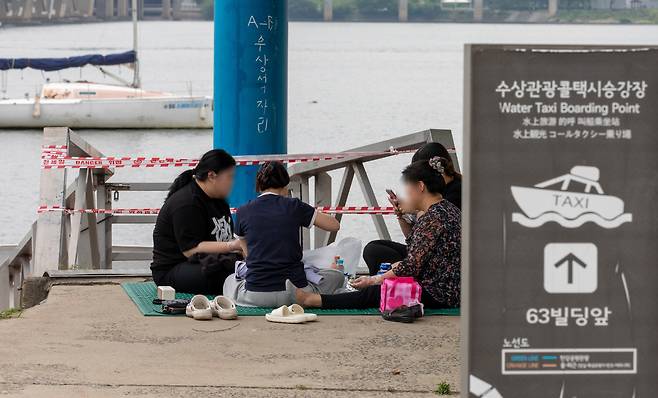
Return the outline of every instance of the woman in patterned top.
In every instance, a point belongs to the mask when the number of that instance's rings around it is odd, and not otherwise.
[[[411,162],[421,161],[423,160],[427,161],[434,157],[440,157],[447,160],[442,175],[445,182],[445,187],[442,193],[443,198],[461,209],[461,194],[462,176],[457,171],[451,159],[450,154],[447,148],[438,142],[433,142],[423,145],[413,156]],[[374,275],[378,273],[381,263],[394,263],[405,258],[407,254],[407,245],[389,240],[375,240],[368,243],[363,250],[363,258],[369,270],[369,275]],[[409,235],[418,215],[415,211],[409,214],[402,214],[399,209],[397,212],[399,226],[405,238]],[[405,208],[404,204],[394,195],[390,195],[388,199],[395,208],[400,209]]]
[[[445,158],[435,157],[427,161],[419,161],[413,163],[402,172],[407,198],[403,203],[410,208],[400,209],[405,212],[422,211],[423,215],[419,217],[407,239],[408,251],[406,258],[392,265],[392,269],[382,275],[360,277],[351,284],[358,291],[334,295],[325,295],[311,294],[298,289],[294,292],[298,303],[306,307],[339,308],[363,308],[378,307],[380,299],[380,285],[384,279],[400,276],[411,276],[422,286],[421,302],[428,308],[460,307],[461,249],[461,212],[456,206],[443,198],[441,193],[445,187],[445,182],[441,175],[448,162]]]

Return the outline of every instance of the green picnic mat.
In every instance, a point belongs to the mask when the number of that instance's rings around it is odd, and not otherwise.
[[[153,299],[157,297],[156,285],[152,282],[141,282],[124,283],[121,285],[126,293],[135,304],[144,316],[172,316],[160,312],[161,306],[152,303]],[[322,315],[380,315],[379,308],[371,308],[367,309],[305,309],[306,312]],[[239,316],[262,316],[267,313],[271,312],[272,308],[257,307],[246,307],[238,306],[238,312]],[[443,315],[452,316],[459,315],[459,309],[425,309],[425,315]],[[185,293],[176,293],[176,299],[190,299],[193,295]],[[215,296],[208,296],[209,300]]]

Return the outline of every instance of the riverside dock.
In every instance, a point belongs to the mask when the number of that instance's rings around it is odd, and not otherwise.
[[[108,157],[73,131],[65,128],[45,128],[42,143],[42,165],[40,181],[38,218],[17,246],[4,248],[6,258],[0,265],[0,309],[30,307],[46,298],[51,276],[61,279],[70,278],[144,277],[150,274],[147,266],[152,257],[152,247],[121,246],[113,245],[113,227],[117,225],[154,223],[158,209],[112,209],[113,197],[122,191],[141,192],[167,191],[170,182],[134,183],[117,179],[123,164],[130,161],[117,157]],[[390,152],[391,147],[398,151],[413,151],[428,142],[439,142],[447,148],[453,148],[453,163],[459,168],[451,130],[430,129],[423,131],[352,149],[320,161],[306,156],[290,167],[292,195],[308,203],[340,211],[335,215],[339,220],[350,211],[347,201],[356,179],[366,203],[354,209],[353,213],[369,212],[363,217],[370,217],[380,239],[390,239],[390,234],[384,220],[385,211],[381,211],[375,192],[383,192],[385,187],[374,189],[364,165],[375,160],[381,160],[400,152]],[[338,234],[303,230],[302,242],[305,249],[322,247],[335,241]],[[342,172],[337,193],[332,193],[332,178],[329,172]],[[150,167],[161,166],[166,158],[159,158],[149,167],[142,158],[137,165],[147,171]],[[129,270],[120,263],[142,263],[141,267]],[[187,167],[191,161],[187,160],[177,165]],[[177,162],[171,161],[168,166],[175,167]]]
[[[341,397],[431,396],[439,383],[459,384],[459,317],[427,317],[412,325],[387,322],[378,316],[322,316],[318,322],[295,327],[266,322],[263,316],[244,316],[235,321],[197,322],[184,317],[143,317],[119,285],[123,282],[148,280],[151,274],[145,266],[151,258],[151,247],[112,246],[112,226],[127,223],[153,223],[153,214],[111,214],[113,192],[167,190],[167,182],[138,183],[119,182],[120,168],[43,168],[40,183],[40,204],[73,209],[104,209],[106,214],[94,212],[41,212],[21,243],[4,253],[8,256],[0,266],[0,307],[25,308],[16,318],[0,320],[0,393],[13,397],[44,396],[50,397],[139,395],[147,397],[185,395],[192,391],[197,395],[242,397],[253,396],[294,397],[308,396]],[[450,130],[428,130],[346,151],[348,155],[326,160],[303,162],[290,167],[292,193],[310,203],[337,208],[345,205],[356,177],[369,208],[379,206],[363,163],[391,157],[387,149],[412,150],[427,142],[440,142],[448,148],[454,147]],[[42,145],[45,151],[65,151],[66,156],[100,157],[104,155],[68,128],[46,128]],[[321,247],[336,240],[336,234],[304,232],[304,247]],[[390,237],[382,214],[368,214],[381,238]],[[343,172],[338,192],[332,195],[331,172]],[[128,269],[117,265],[125,261],[142,261],[144,268]]]

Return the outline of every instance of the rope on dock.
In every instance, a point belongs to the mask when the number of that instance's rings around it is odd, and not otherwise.
[[[98,209],[94,208],[90,209],[72,209],[55,206],[39,206],[36,213],[58,212],[62,212],[66,214],[82,213],[87,214],[125,215],[157,215],[161,209],[157,208],[128,208]],[[315,207],[319,211],[330,214],[359,214],[382,215],[389,215],[394,214],[395,210],[393,207],[369,206],[340,206],[336,207],[326,206]],[[231,208],[231,212],[235,214],[236,208]]]

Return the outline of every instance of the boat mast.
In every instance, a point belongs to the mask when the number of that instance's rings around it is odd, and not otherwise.
[[[137,23],[138,19],[137,8],[138,0],[132,0],[132,11],[133,33],[133,50],[135,53],[135,58],[133,76],[133,81],[132,86],[136,88],[140,87],[139,59],[138,53],[138,36]]]

